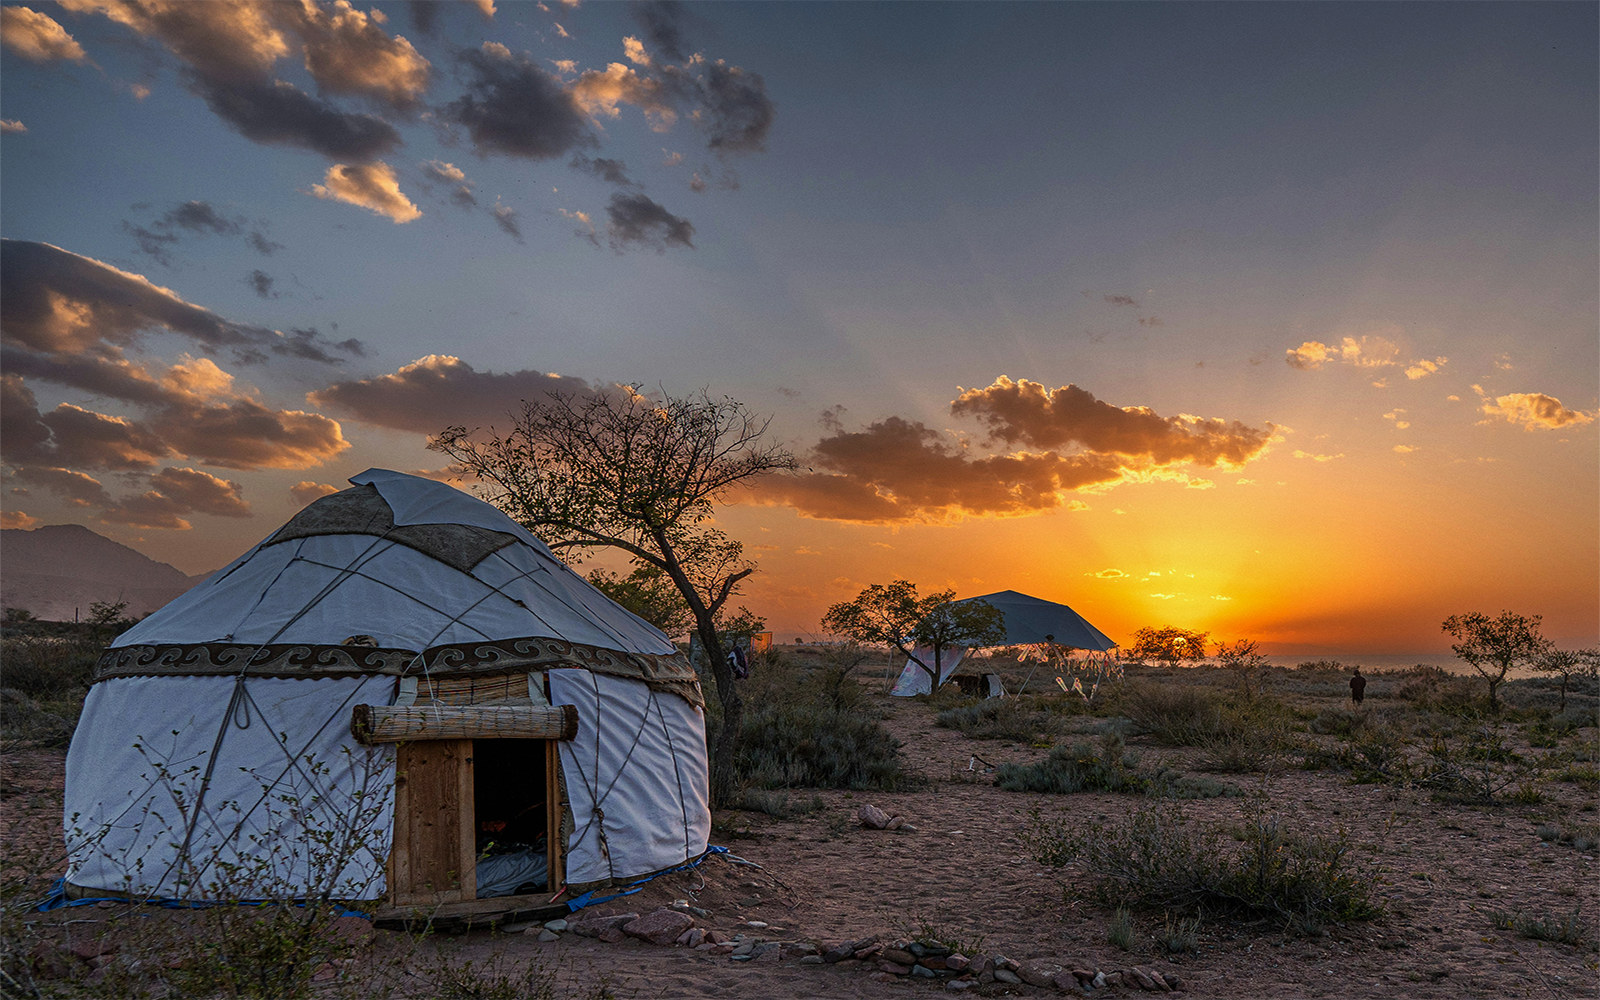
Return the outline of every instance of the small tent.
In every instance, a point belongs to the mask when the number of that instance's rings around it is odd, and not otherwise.
[[[194,900],[237,894],[293,899],[329,891],[337,898],[385,899],[395,906],[472,905],[481,895],[586,888],[682,865],[706,852],[710,825],[703,695],[693,669],[667,636],[606,598],[500,510],[443,483],[374,468],[351,479],[353,488],[318,499],[230,565],[118,637],[102,655],[68,754],[65,793],[69,894],[113,893]],[[484,857],[517,844],[525,849],[515,863],[485,874]]]
[[[1105,652],[1118,646],[1069,606],[1008,590],[966,599],[954,603],[985,602],[1002,612],[1005,636],[1000,645],[1034,645],[1048,641],[1065,648]],[[908,660],[891,693],[900,696],[928,693],[935,687],[927,673]],[[970,649],[946,650],[939,667],[939,685],[948,681]]]

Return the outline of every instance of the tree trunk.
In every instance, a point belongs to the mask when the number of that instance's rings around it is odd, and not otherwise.
[[[736,680],[722,648],[711,613],[697,613],[697,629],[715,681],[722,712],[721,724],[716,734],[711,762],[710,785],[710,800],[713,808],[721,807],[731,800],[735,784],[735,763],[742,732],[742,699],[736,686]]]

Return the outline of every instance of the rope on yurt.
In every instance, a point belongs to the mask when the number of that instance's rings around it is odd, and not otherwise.
[[[156,884],[164,882],[176,866],[185,862],[202,812],[206,794],[213,777],[224,738],[241,696],[249,668],[257,656],[353,574],[365,558],[370,559],[381,553],[372,553],[373,548],[386,540],[387,530],[355,556],[351,562],[309,600],[269,638],[259,645],[243,663],[235,679],[234,691],[220,724],[207,765],[195,797],[192,814],[186,826],[185,835],[179,850]],[[294,554],[279,570],[241,622],[250,616],[296,561],[311,561],[302,559],[301,552],[306,542],[303,538],[296,547]],[[274,786],[287,772],[287,768],[274,782]]]
[[[603,814],[602,807],[630,762],[642,738],[648,719],[650,705],[655,703],[656,693],[647,688],[648,701],[643,712],[632,743],[603,794],[599,790],[601,699],[597,676],[589,672],[595,698],[595,772],[592,783],[583,768],[581,759],[574,755],[574,762],[586,787],[590,791],[592,803],[591,813],[581,831],[575,831],[575,840],[580,844],[593,826],[597,816],[602,819],[599,837],[604,840]],[[614,877],[610,853],[607,849],[605,853],[608,869],[608,877]]]
[[[688,856],[690,849],[686,796],[683,787],[683,776],[668,723],[658,703],[657,713],[662,725],[662,729],[674,767],[675,785],[677,789],[682,815],[682,827],[684,838],[685,855]]]
[[[626,644],[630,641],[587,607],[577,608],[567,601],[555,589],[543,588],[553,598],[568,610],[581,617],[589,619],[609,634],[620,644]],[[531,583],[534,573],[540,573],[555,576],[548,567],[540,565],[531,570],[523,570],[506,558],[500,549],[491,554],[498,558],[517,574],[513,579],[528,579]],[[472,578],[498,592],[527,611],[543,625],[553,631],[557,631],[554,627],[525,604],[503,592],[504,583],[498,586],[491,585],[469,573]]]

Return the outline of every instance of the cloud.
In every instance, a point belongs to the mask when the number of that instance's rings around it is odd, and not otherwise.
[[[1122,477],[1116,459],[1107,456],[1009,455],[973,458],[966,450],[946,443],[938,433],[920,423],[892,416],[858,432],[840,431],[817,442],[807,460],[813,470],[802,475],[769,477],[758,487],[757,502],[790,504],[806,516],[832,520],[879,522],[946,520],[966,515],[1011,515],[1035,513],[1064,506],[1066,491],[1116,481]]]
[[[278,293],[274,290],[275,278],[256,268],[247,276],[246,281],[254,290],[258,296],[264,299],[278,298]]]
[[[1595,414],[1566,408],[1558,398],[1542,393],[1513,393],[1488,399],[1479,386],[1473,386],[1480,394],[1482,412],[1492,418],[1500,417],[1513,424],[1521,425],[1525,431],[1552,430],[1591,423],[1596,419]],[[1481,423],[1492,423],[1492,419]]]
[[[1311,453],[1296,449],[1293,453],[1293,457],[1297,459],[1308,459],[1318,463],[1324,463],[1336,460],[1345,457],[1343,453],[1332,455]]]
[[[253,516],[238,484],[189,468],[165,468],[148,477],[148,490],[118,498],[111,497],[100,481],[80,472],[57,467],[27,466],[13,471],[13,479],[51,492],[78,508],[97,508],[102,521],[144,528],[187,530],[192,526],[182,515],[196,513],[237,518]]]
[[[404,37],[391,37],[381,29],[382,15],[376,11],[370,16],[355,9],[345,0],[339,0],[331,6],[305,4],[298,9],[306,68],[323,92],[361,96],[401,109],[413,106],[427,89],[430,78],[430,65]]]
[[[0,529],[29,530],[40,523],[40,519],[21,511],[0,511]]]
[[[120,350],[139,342],[147,331],[162,330],[189,338],[209,352],[225,348],[236,349],[245,360],[263,352],[336,363],[319,338],[292,338],[262,327],[230,321],[134,274],[48,244],[16,240],[0,240],[0,342],[45,355],[93,354],[109,358],[120,356]],[[348,350],[349,343],[327,347]]]
[[[1104,570],[1083,574],[1087,576],[1092,576],[1101,579],[1111,579],[1126,578],[1128,574],[1119,569],[1113,568],[1108,568]]]
[[[1401,454],[1408,454],[1416,451],[1417,449],[1413,446],[1403,444],[1399,444],[1394,446],[1392,450],[1396,453]]]
[[[62,60],[83,63],[88,59],[85,51],[60,24],[47,15],[35,11],[27,7],[7,6],[0,8],[0,39],[5,47],[17,55],[35,62]]]
[[[766,138],[775,118],[776,108],[766,93],[764,81],[760,75],[718,60],[708,66],[704,86],[704,103],[709,114],[705,119],[709,133],[708,146],[718,152],[746,153],[764,151]]]
[[[168,0],[65,0],[63,7],[78,12],[98,12],[142,36],[158,40],[182,63],[185,82],[221,119],[253,142],[306,148],[334,159],[366,161],[399,146],[400,134],[383,118],[368,114],[345,112],[272,75],[274,64],[299,52],[311,77],[325,93],[354,94],[401,109],[409,108],[426,84],[426,63],[404,40],[387,38],[371,19],[342,0],[331,7],[306,4],[191,3]]]
[[[1159,464],[1186,462],[1211,467],[1235,468],[1260,455],[1276,438],[1277,427],[1269,423],[1264,429],[1250,428],[1238,420],[1207,419],[1186,415],[1163,417],[1146,407],[1118,407],[1099,400],[1087,391],[1070,384],[1054,390],[1027,380],[1016,382],[1003,375],[987,388],[964,391],[951,405],[952,414],[976,417],[988,425],[990,439],[1039,448],[1057,449],[1076,444],[1095,452],[1140,458]]]
[[[598,240],[592,218],[586,213],[582,211],[571,211],[557,207],[557,212],[564,217],[579,222],[582,226],[574,231],[574,235],[584,238],[598,247]]]
[[[640,25],[651,49],[672,61],[685,62],[688,58],[688,48],[682,36],[681,23],[684,18],[684,9],[681,4],[664,0],[660,2],[636,4],[633,9],[634,18]]]
[[[643,194],[629,194],[617,193],[612,195],[607,207],[608,223],[607,229],[610,245],[619,252],[631,244],[654,247],[659,252],[674,244],[693,249],[694,226],[686,219],[672,215],[662,206]]]
[[[304,507],[323,496],[342,491],[339,486],[319,483],[307,480],[296,483],[289,491],[292,500],[297,507]]]
[[[512,414],[521,412],[522,399],[542,400],[549,391],[586,394],[592,390],[584,381],[530,370],[503,373],[481,372],[454,356],[429,355],[388,374],[368,379],[337,382],[306,397],[311,404],[367,424],[434,435],[449,425],[509,428]]]
[[[201,93],[213,111],[251,141],[267,145],[287,145],[311,150],[333,159],[366,161],[388,153],[401,144],[399,133],[383,119],[370,115],[341,112],[282,81],[206,84]]]
[[[660,80],[640,74],[632,68],[620,63],[610,63],[605,70],[586,70],[571,84],[570,91],[573,102],[584,114],[594,118],[617,118],[620,114],[619,104],[630,104],[640,108],[654,129],[665,132],[676,120],[678,114],[671,102],[671,93]]]
[[[1431,361],[1426,359],[1419,359],[1405,369],[1405,374],[1409,380],[1417,380],[1438,372],[1442,366],[1448,362],[1447,358],[1440,356]]]
[[[421,163],[421,169],[427,178],[454,186],[450,196],[452,202],[463,208],[474,208],[478,204],[473,190],[474,186],[461,169],[448,162],[433,160]]]
[[[0,119],[0,133],[26,133],[28,130],[25,124],[19,120],[5,119]],[[0,10],[10,10],[14,8],[0,8]]]
[[[501,203],[497,197],[495,206],[491,209],[491,213],[499,227],[519,243],[524,242],[518,221],[518,213],[512,208]]]
[[[1233,468],[1259,457],[1280,436],[1274,424],[1261,431],[1239,423],[1186,416],[1164,418],[1143,407],[1116,408],[1071,385],[1050,392],[1036,382],[1014,382],[1003,376],[986,389],[965,391],[950,406],[956,416],[975,416],[988,424],[991,440],[1029,449],[985,456],[976,453],[963,439],[940,434],[921,423],[891,416],[857,432],[845,429],[836,410],[825,411],[822,422],[829,432],[805,455],[806,473],[765,479],[754,494],[758,503],[791,505],[806,517],[876,523],[948,521],[968,516],[1020,516],[1052,510],[1088,510],[1088,505],[1068,495],[1075,491],[1102,491],[1121,483],[1171,482],[1202,491],[1216,484],[1173,467],[1184,464]]]
[[[625,164],[619,160],[600,158],[591,158],[581,154],[574,156],[570,164],[573,168],[590,174],[612,184],[625,187],[637,186],[626,174]]]
[[[470,73],[465,94],[445,107],[445,117],[466,127],[475,147],[481,155],[498,154],[541,160],[559,157],[579,147],[597,144],[586,119],[576,100],[559,79],[498,43],[486,41],[480,50],[469,50],[460,57]]]
[[[1393,421],[1396,428],[1402,430],[1407,429],[1411,426],[1410,422],[1401,418],[1401,415],[1407,412],[1404,408],[1396,408],[1386,413],[1382,414],[1382,418],[1388,420]]]
[[[408,223],[421,216],[422,212],[400,191],[395,171],[382,161],[367,164],[334,164],[327,171],[324,185],[313,185],[312,192],[317,198],[339,201],[365,208],[375,213],[389,218],[396,224]]]
[[[1139,303],[1131,296],[1117,294],[1119,295],[1103,295],[1104,301],[1114,306],[1136,307]]]
[[[1287,349],[1285,360],[1290,367],[1303,371],[1316,370],[1331,362],[1346,364],[1361,368],[1381,368],[1404,364],[1404,374],[1412,381],[1437,373],[1448,362],[1448,358],[1421,359],[1405,362],[1398,361],[1401,351],[1399,345],[1389,338],[1377,334],[1358,338],[1345,337],[1335,346],[1312,340],[1305,341],[1299,347]],[[1376,388],[1387,387],[1388,379],[1383,378],[1372,383]]]
[[[147,227],[124,221],[121,226],[134,237],[141,251],[152,256],[165,265],[170,265],[168,250],[180,240],[182,230],[199,235],[245,236],[244,219],[240,217],[230,218],[217,211],[215,207],[204,201],[189,201],[169,210]],[[259,252],[268,255],[281,247],[257,231],[251,231],[246,241]]]

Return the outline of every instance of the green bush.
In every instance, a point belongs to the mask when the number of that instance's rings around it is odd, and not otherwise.
[[[736,767],[741,781],[756,787],[777,788],[805,787],[890,790],[906,787],[914,782],[903,772],[898,743],[878,720],[859,713],[803,704],[769,705],[744,716],[743,736]]]
[[[1138,755],[1127,751],[1120,736],[1105,737],[1098,750],[1084,742],[1054,749],[1045,760],[1031,765],[1003,764],[996,771],[996,786],[1005,791],[1069,794],[1081,792],[1146,793],[1175,798],[1208,798],[1241,794],[1239,790],[1208,779],[1190,777],[1164,768],[1152,772],[1140,771]]]
[[[936,725],[957,730],[970,738],[1010,740],[1028,743],[1053,740],[1065,730],[1064,713],[1055,709],[1054,703],[1062,700],[1027,697],[1022,698],[1008,697],[971,702],[938,712],[935,718]]]
[[[1548,941],[1576,946],[1584,944],[1588,937],[1588,929],[1581,917],[1580,907],[1575,907],[1570,914],[1563,916],[1553,914],[1545,915],[1497,911],[1490,914],[1495,928],[1514,931],[1520,937],[1535,940]]]
[[[1071,866],[1087,879],[1090,895],[1104,904],[1190,915],[1276,918],[1295,928],[1314,928],[1322,922],[1372,919],[1383,913],[1374,893],[1377,875],[1352,864],[1350,843],[1344,838],[1301,837],[1281,829],[1277,820],[1257,808],[1247,815],[1239,845],[1229,845],[1220,827],[1191,824],[1177,805],[1141,808],[1122,821],[1084,824],[1077,816],[1045,821],[1036,810],[1024,834],[1024,842],[1037,862],[1055,868]]]
[[[1487,701],[1477,693],[1478,685],[1470,678],[1452,674],[1439,667],[1419,665],[1408,672],[1412,675],[1395,690],[1395,697],[1410,702],[1414,707],[1454,715],[1480,715],[1487,709]]]

